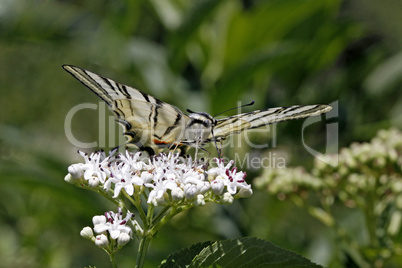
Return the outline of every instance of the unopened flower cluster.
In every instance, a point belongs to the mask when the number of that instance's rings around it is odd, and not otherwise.
[[[313,190],[315,191],[320,189],[324,186],[324,182],[319,178],[312,176],[301,167],[297,167],[295,168],[265,169],[262,175],[254,180],[254,186],[260,189],[264,189],[266,191],[277,196],[281,200],[285,199],[289,195],[293,195],[295,194],[302,198],[308,198],[308,191]]]
[[[388,130],[380,130],[374,138],[370,142],[356,143],[352,143],[349,147],[341,149],[338,158],[338,165],[327,165],[316,159],[315,167],[312,173],[316,177],[324,179],[327,188],[341,190],[338,197],[349,206],[360,206],[366,202],[366,197],[373,194],[381,199],[393,202],[396,200],[400,210],[402,207],[402,132],[395,129]],[[328,156],[328,158],[335,160],[335,156]]]
[[[389,130],[381,130],[370,142],[360,143],[353,143],[350,147],[342,148],[339,154],[335,155],[327,155],[324,160],[317,158],[311,173],[306,172],[300,168],[289,168],[280,170],[268,169],[258,178],[254,182],[257,187],[266,189],[270,192],[276,194],[281,192],[287,194],[292,192],[296,193],[301,189],[310,189],[315,191],[319,190],[324,191],[327,196],[329,193],[336,194],[343,201],[349,205],[353,205],[352,199],[358,202],[364,202],[364,198],[365,194],[372,191],[379,196],[388,196],[392,194],[396,197],[402,195],[402,132],[395,129]]]
[[[133,153],[129,152],[107,155],[102,151],[89,154],[79,152],[86,162],[70,165],[65,181],[84,187],[101,190],[109,194],[114,198],[121,197],[122,193],[130,196],[144,194],[147,198],[147,203],[156,206],[183,205],[204,205],[208,200],[218,203],[231,204],[235,198],[247,197],[252,194],[251,186],[245,182],[246,173],[238,171],[236,167],[232,167],[234,160],[225,165],[222,159],[214,158],[215,166],[208,169],[206,163],[196,163],[189,157],[181,157],[177,154],[172,153],[166,154],[162,153],[156,156],[148,157],[142,157],[141,152]]]
[[[402,132],[395,129],[379,131],[375,137],[369,142],[353,143],[350,147],[342,148],[338,155],[327,155],[325,161],[316,158],[312,172],[306,172],[302,168],[272,169],[266,169],[261,176],[254,180],[255,186],[277,196],[281,199],[291,196],[299,202],[307,202],[306,197],[314,195],[320,200],[325,207],[329,207],[337,200],[341,201],[346,207],[357,207],[365,211],[374,211],[374,215],[385,219],[384,212],[387,208],[391,213],[387,221],[389,222],[386,232],[392,235],[396,234],[402,225]]]

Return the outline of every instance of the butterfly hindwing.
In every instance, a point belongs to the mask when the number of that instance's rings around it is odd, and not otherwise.
[[[209,140],[211,141],[215,139],[218,141],[224,139],[232,134],[236,134],[248,129],[252,129],[279,122],[288,120],[304,118],[311,116],[315,116],[332,110],[331,106],[325,105],[294,105],[296,106],[271,108],[264,110],[257,110],[252,112],[240,114],[217,120],[217,124],[214,128],[214,133],[210,135]]]

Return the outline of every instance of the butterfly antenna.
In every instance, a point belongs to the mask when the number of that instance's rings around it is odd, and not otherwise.
[[[253,105],[255,102],[253,99],[250,103],[242,105],[235,107],[229,109],[219,113],[213,116],[214,117],[218,116],[219,115],[235,109],[243,108],[244,107]],[[188,108],[187,111],[189,111]]]

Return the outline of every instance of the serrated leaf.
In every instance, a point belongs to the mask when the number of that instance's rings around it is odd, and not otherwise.
[[[175,267],[188,267],[188,266],[199,253],[205,248],[213,244],[215,242],[213,241],[206,241],[208,242],[198,243],[193,245],[175,252],[169,255],[169,257],[161,263],[160,268]]]
[[[247,237],[245,238],[241,238],[222,241],[218,241],[204,249],[194,260],[189,267],[226,267],[224,268],[237,267],[322,267],[295,253],[277,246],[267,241],[260,239]]]
[[[174,253],[166,259],[160,267],[166,268],[167,267],[223,267],[227,268],[248,267],[301,267],[305,268],[310,267],[322,267],[291,251],[282,248],[261,239],[249,237],[244,238],[240,238],[221,241],[200,243]]]

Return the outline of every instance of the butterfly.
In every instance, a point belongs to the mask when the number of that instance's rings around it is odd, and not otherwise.
[[[185,152],[188,147],[202,148],[206,144],[212,142],[221,142],[231,135],[236,134],[248,129],[258,128],[270,124],[293,119],[305,118],[311,116],[316,116],[329,111],[333,108],[328,105],[298,105],[265,109],[239,114],[221,119],[217,119],[204,112],[194,112],[187,110],[190,114],[186,114],[177,108],[143,92],[132,87],[117,82],[105,77],[72,65],[63,65],[64,69],[92,91],[109,106],[110,110],[114,113],[116,121],[123,126],[128,145],[134,145],[152,155],[164,148],[180,148],[181,152]]]

